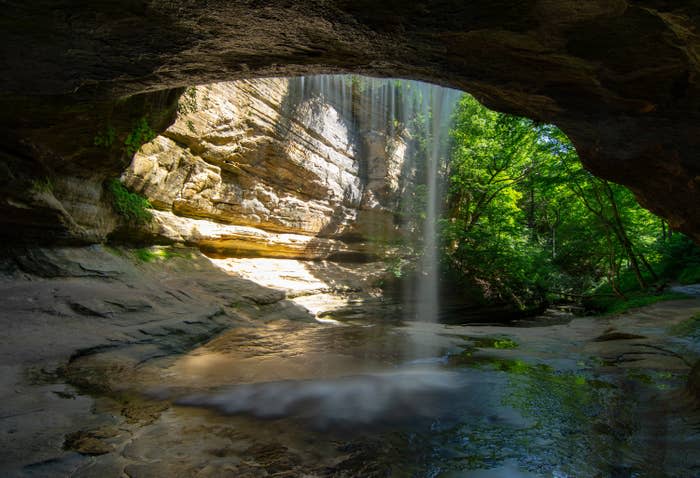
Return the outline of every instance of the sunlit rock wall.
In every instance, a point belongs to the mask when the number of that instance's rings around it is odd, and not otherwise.
[[[204,244],[223,253],[295,256],[299,244],[289,247],[282,235],[313,236],[332,240],[306,247],[300,256],[309,258],[324,257],[339,251],[371,252],[366,241],[384,242],[401,236],[397,215],[403,190],[412,179],[407,142],[398,132],[392,134],[367,124],[366,115],[347,105],[343,108],[325,101],[319,96],[301,94],[293,88],[295,79],[261,79],[221,83],[188,89],[181,99],[177,121],[160,136],[142,147],[122,177],[127,187],[146,196],[156,208],[169,214],[159,214],[149,230],[155,235],[179,241]],[[267,238],[265,247],[247,245],[223,224],[258,228],[268,234],[246,235],[253,244],[258,236]],[[202,232],[201,222],[183,226],[185,218],[210,220],[223,225],[209,236]],[[354,244],[348,251],[347,242]]]

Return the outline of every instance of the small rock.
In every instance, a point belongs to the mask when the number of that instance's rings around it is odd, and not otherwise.
[[[267,290],[256,293],[252,293],[244,297],[254,302],[259,305],[269,305],[280,301],[285,298],[285,294],[283,291],[273,290]]]
[[[112,446],[104,442],[97,438],[95,433],[88,431],[79,431],[67,435],[64,444],[64,448],[68,450],[73,450],[84,455],[96,456],[106,454],[112,451]]]

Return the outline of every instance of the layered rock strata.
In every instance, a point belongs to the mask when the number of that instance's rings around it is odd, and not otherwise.
[[[401,236],[397,214],[402,192],[412,177],[406,140],[398,131],[393,134],[367,123],[375,119],[343,107],[315,94],[297,95],[298,79],[268,79],[222,83],[188,89],[180,102],[180,113],[172,126],[155,139],[141,148],[122,177],[126,187],[147,197],[157,211],[152,222],[140,231],[156,241],[168,240],[196,245],[213,254],[315,259],[332,257],[350,259],[371,258],[373,247]]]

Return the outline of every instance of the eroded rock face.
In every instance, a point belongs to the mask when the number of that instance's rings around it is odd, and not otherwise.
[[[126,140],[136,132],[140,121],[145,121],[154,130],[163,130],[174,120],[181,89],[167,91],[138,95],[117,101],[107,100],[79,101],[75,103],[65,98],[50,97],[32,98],[14,98],[3,102],[6,108],[1,115],[12,124],[0,129],[0,223],[0,238],[12,242],[37,242],[45,244],[88,243],[100,242],[119,224],[103,185],[105,179],[118,177],[132,159],[125,149]]]
[[[595,173],[631,187],[645,206],[667,218],[673,226],[700,240],[700,165],[696,159],[700,138],[700,64],[698,60],[700,9],[696,2],[535,0],[519,2],[472,1],[380,2],[335,0],[321,3],[309,1],[237,2],[132,1],[127,4],[91,4],[85,6],[41,0],[4,7],[1,39],[3,47],[0,112],[5,169],[31,179],[42,174],[102,178],[118,173],[119,165],[114,155],[98,154],[91,141],[110,113],[113,121],[127,126],[116,133],[121,142],[129,131],[117,99],[130,95],[218,81],[265,76],[283,76],[341,71],[427,80],[467,90],[492,107],[559,125],[575,143],[586,166]],[[3,222],[21,230],[65,215],[35,213],[32,203],[14,190],[11,177],[3,183]],[[93,174],[85,174],[85,163],[92,165]]]
[[[270,232],[254,227],[219,223],[207,220],[200,220],[179,216],[169,212],[154,211],[152,221],[141,227],[138,233],[150,242],[174,242],[198,246],[203,251],[212,257],[256,257],[289,258],[312,260],[332,258],[339,260],[347,259],[365,261],[373,258],[378,251],[376,248],[355,244],[351,246],[343,241],[300,234],[280,233]]]
[[[162,210],[145,230],[154,239],[164,239],[198,245],[211,253],[222,255],[246,255],[316,259],[346,254],[371,252],[362,241],[397,239],[402,233],[397,216],[402,191],[412,179],[409,141],[402,129],[391,132],[369,123],[376,119],[333,104],[326,98],[311,93],[301,94],[299,86],[303,79],[262,79],[222,83],[188,89],[180,102],[180,113],[174,124],[154,140],[141,148],[122,178],[128,188],[147,197],[155,208]],[[351,248],[337,239],[348,239],[355,244]]]

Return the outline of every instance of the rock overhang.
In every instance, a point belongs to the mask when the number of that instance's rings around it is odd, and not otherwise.
[[[700,9],[691,2],[673,5],[662,1],[628,2],[621,0],[598,2],[553,1],[495,2],[426,1],[417,3],[348,1],[238,2],[135,1],[119,5],[37,1],[27,5],[13,4],[6,9],[2,35],[6,75],[0,80],[5,170],[32,178],[38,174],[101,177],[117,174],[126,160],[113,150],[107,154],[94,148],[95,130],[107,120],[128,127],[135,119],[147,114],[159,131],[173,120],[173,101],[186,85],[244,78],[338,72],[419,79],[467,90],[490,107],[559,125],[574,142],[586,167],[596,174],[630,187],[644,206],[666,218],[672,226],[700,239],[700,168],[696,152],[700,142],[700,98],[697,26],[700,22]],[[12,180],[1,186],[6,197]]]

